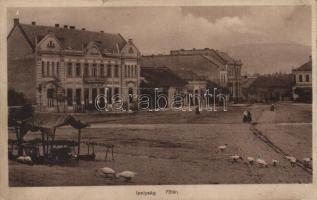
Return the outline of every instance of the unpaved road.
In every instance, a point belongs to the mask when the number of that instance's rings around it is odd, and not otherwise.
[[[309,183],[313,180],[311,175],[298,166],[291,167],[290,163],[250,132],[250,124],[241,124],[241,109],[237,113],[227,114],[220,114],[222,119],[213,116],[209,113],[198,116],[201,123],[178,123],[182,121],[186,121],[193,116],[174,115],[174,124],[161,117],[160,121],[166,123],[158,123],[159,117],[154,117],[156,120],[150,119],[145,124],[137,123],[129,123],[123,124],[111,123],[100,125],[94,125],[82,132],[83,140],[88,140],[105,143],[115,144],[115,161],[104,161],[105,149],[101,147],[96,147],[97,161],[80,161],[77,167],[47,166],[26,166],[10,160],[9,169],[10,186],[48,186],[71,185],[114,185],[131,184],[135,185],[162,184],[229,184],[272,183]],[[285,151],[299,158],[311,156],[312,131],[309,116],[304,112],[310,108],[302,107],[294,109],[294,105],[281,105],[275,113],[267,113],[268,106],[260,105],[253,105],[250,109],[255,119],[259,122],[256,126],[261,132],[269,137],[277,145]],[[105,166],[111,167],[117,171],[130,170],[137,172],[137,176],[132,181],[127,183],[120,180],[114,180],[100,176],[95,170]],[[273,159],[279,160],[279,165],[275,167],[262,168],[256,165],[249,165],[244,162],[231,163],[228,157],[237,153],[243,157],[251,156],[257,158],[262,158],[269,162]],[[75,130],[68,128],[58,129],[57,138],[76,139],[77,135]],[[224,144],[228,144],[228,148],[223,152],[218,152],[217,147]],[[283,114],[288,109],[293,111],[291,120]],[[26,139],[38,137],[37,133],[26,135]],[[83,144],[82,149],[83,154],[87,150]],[[167,114],[170,118],[172,114]],[[276,115],[274,119],[271,115]],[[138,115],[138,119],[143,118]]]

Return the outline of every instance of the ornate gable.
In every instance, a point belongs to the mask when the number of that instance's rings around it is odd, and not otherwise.
[[[60,50],[61,48],[60,42],[59,41],[55,36],[53,33],[51,33],[47,34],[40,42],[39,40],[38,46],[39,50]]]
[[[99,46],[97,42],[91,42],[87,45],[86,50],[86,55],[93,56],[101,57],[102,55],[101,51],[100,50]]]
[[[131,39],[128,42],[121,51],[121,53],[123,56],[134,57],[138,57],[140,54],[139,50],[136,47]]]

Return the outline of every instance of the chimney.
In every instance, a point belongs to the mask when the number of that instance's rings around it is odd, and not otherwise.
[[[75,29],[75,26],[71,26],[68,28],[72,29]]]
[[[58,28],[59,26],[59,24],[55,24],[55,27]]]
[[[14,25],[18,25],[19,23],[19,18],[14,18]]]
[[[34,21],[33,20],[31,24],[33,25],[36,25],[36,22]]]
[[[83,28],[81,30],[85,31],[87,29]]]
[[[68,27],[68,25],[64,25],[64,28],[67,29]]]

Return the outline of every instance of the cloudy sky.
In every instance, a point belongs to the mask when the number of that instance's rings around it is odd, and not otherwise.
[[[132,38],[143,55],[163,53],[168,54],[172,49],[212,48],[227,51],[234,57],[243,61],[245,71],[252,72],[270,73],[279,71],[290,72],[292,68],[305,63],[310,54],[311,36],[311,6],[298,5],[296,6],[217,6],[191,7],[142,7],[82,8],[8,8],[8,33],[13,25],[13,20],[18,9],[21,23],[30,23],[35,20],[38,25],[52,26],[56,23],[63,25],[74,25],[77,29],[85,28],[92,31],[102,31],[113,33],[119,33],[127,39]],[[274,43],[279,45],[270,45]]]
[[[89,30],[103,30],[107,32],[121,33],[126,38],[133,38],[135,42],[143,54],[162,53],[167,53],[170,49],[191,48],[203,48],[207,47],[220,49],[233,45],[253,43],[287,43],[292,42],[305,45],[311,45],[311,35],[310,6],[228,6],[214,7],[149,7],[103,8],[19,8],[19,15],[21,23],[31,23],[32,20],[42,25],[53,25],[57,23],[61,24],[74,25],[78,28],[84,27]],[[17,8],[8,9],[8,28],[12,28],[12,19],[15,17]]]

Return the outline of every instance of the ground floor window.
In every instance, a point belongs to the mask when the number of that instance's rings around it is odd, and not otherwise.
[[[48,107],[53,107],[54,105],[54,91],[51,87],[50,89],[47,89],[47,99]]]
[[[85,88],[84,91],[84,104],[87,105],[89,104],[89,88]]]
[[[132,102],[133,100],[133,88],[129,88],[128,92],[129,96],[128,95],[129,99],[129,102]]]
[[[109,88],[108,90],[107,97],[107,101],[108,103],[112,103],[112,88]]]
[[[68,106],[72,106],[73,104],[73,90],[69,88],[67,90],[67,104]]]
[[[79,87],[77,90],[76,88],[75,97],[76,105],[81,105],[81,90]]]
[[[92,100],[94,104],[97,97],[97,88],[92,88]]]

